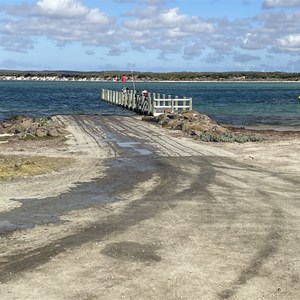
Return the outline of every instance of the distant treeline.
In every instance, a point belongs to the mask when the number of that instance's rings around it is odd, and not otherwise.
[[[300,81],[300,73],[272,72],[172,72],[168,73],[146,72],[134,72],[134,80],[139,81]],[[129,80],[132,79],[132,73],[129,71],[112,71],[90,72],[64,71],[20,71],[0,70],[0,76],[22,77],[25,79],[29,79],[32,77],[54,77],[68,79],[80,80],[85,79],[85,80],[94,79],[108,81],[118,81],[123,75],[127,76]]]

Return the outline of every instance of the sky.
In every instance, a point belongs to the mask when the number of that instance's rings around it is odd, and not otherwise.
[[[86,71],[129,70],[145,72],[220,72],[231,71],[300,72],[300,0],[31,0],[27,1],[17,0],[0,0],[0,69],[21,70],[63,70]]]

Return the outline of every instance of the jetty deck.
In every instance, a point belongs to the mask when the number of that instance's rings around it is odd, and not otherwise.
[[[101,99],[113,105],[117,105],[129,110],[134,111],[139,114],[149,115],[156,116],[166,112],[172,112],[181,111],[192,110],[192,98],[188,98],[186,97],[180,98],[177,96],[173,97],[169,95],[154,93],[147,93],[146,97],[144,94],[143,94],[133,90],[120,91],[116,91],[105,89],[101,89]]]

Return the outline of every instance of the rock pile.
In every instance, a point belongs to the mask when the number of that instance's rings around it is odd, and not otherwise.
[[[214,121],[207,116],[200,113],[196,111],[185,111],[183,112],[169,113],[165,113],[160,115],[156,117],[148,116],[143,117],[143,120],[146,121],[155,122],[159,124],[163,127],[175,130],[180,130],[188,135],[193,136],[200,136],[204,133],[211,134],[225,134],[229,130],[219,125]]]
[[[56,119],[52,117],[42,118],[31,118],[24,116],[17,116],[5,121],[0,122],[0,135],[2,134],[10,135],[22,138],[39,137],[37,138],[48,137],[57,137],[65,135],[65,131],[61,124]]]

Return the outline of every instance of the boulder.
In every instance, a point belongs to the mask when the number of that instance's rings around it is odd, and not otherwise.
[[[14,133],[19,134],[23,134],[26,130],[26,129],[23,125],[22,123],[18,124],[17,124],[13,126],[14,128]]]
[[[30,127],[27,131],[28,133],[32,135],[36,135],[37,130],[38,126],[38,124],[37,123],[33,123],[33,125],[32,123]]]
[[[39,127],[41,128],[37,128],[35,136],[36,135],[38,137],[43,137],[47,136],[48,132],[47,129],[43,128]]]
[[[164,126],[170,121],[170,120],[166,114],[161,114],[163,115],[159,115],[158,118],[158,124]]]
[[[169,119],[182,119],[182,116],[180,114],[176,113],[168,113],[167,116]]]
[[[183,111],[181,114],[183,118],[187,120],[191,120],[191,121],[195,119],[200,118],[198,117],[202,115],[200,113],[196,111],[191,110],[189,111]]]
[[[53,137],[58,137],[59,136],[59,132],[58,132],[57,128],[49,128],[47,134],[48,136]]]
[[[182,130],[182,124],[183,124],[182,120],[178,119],[171,119],[173,120],[169,120],[169,121],[165,127],[172,128],[170,129],[177,130]]]
[[[199,131],[203,132],[208,130],[208,126],[207,125],[202,123],[198,121],[196,122],[184,122],[183,129],[185,131],[193,130],[194,131]]]
[[[142,120],[148,122],[152,122],[157,123],[158,122],[158,118],[154,116],[143,116]]]
[[[206,115],[202,114],[199,112],[190,110],[192,111],[187,111],[170,113],[166,113],[162,114],[155,118],[153,117],[144,117],[143,120],[150,121],[150,120],[154,122],[157,120],[156,122],[163,127],[168,128],[175,130],[182,130],[186,134],[192,136],[199,136],[203,133],[223,134],[229,131],[225,128],[216,123],[216,122]]]
[[[3,128],[10,128],[12,125],[12,123],[8,122],[3,122],[2,125]]]
[[[21,124],[26,131],[32,126],[32,120],[30,119],[26,119],[22,121]]]
[[[213,131],[218,134],[223,134],[227,132],[229,132],[229,130],[219,125],[215,126],[217,127],[214,127]]]
[[[0,123],[0,134],[12,134],[18,137],[22,138],[28,136],[44,137],[47,136],[56,137],[65,135],[65,131],[59,122],[57,122],[55,118],[47,117],[49,118],[32,118],[21,116],[16,116],[8,120]]]

